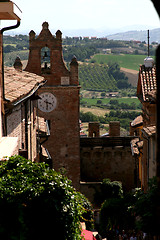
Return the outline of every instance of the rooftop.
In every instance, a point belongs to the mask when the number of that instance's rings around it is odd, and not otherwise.
[[[140,153],[140,149],[144,148],[143,147],[143,141],[140,140],[140,138],[136,138],[132,140],[131,141],[131,145],[132,155],[139,155]]]
[[[143,125],[143,119],[142,115],[140,115],[134,119],[131,124],[132,127],[138,127],[136,126],[140,125],[138,126]]]
[[[156,73],[156,68],[155,66],[151,67],[145,67],[143,64],[141,67],[140,65],[139,76],[139,81],[138,83],[140,88],[141,85],[141,89],[138,89],[137,94],[139,96],[141,95],[142,100],[145,101],[149,101],[148,93],[152,92],[153,90],[155,91],[157,90]]]
[[[11,103],[15,103],[24,98],[28,96],[28,95],[32,95],[39,87],[45,83],[44,78],[35,74],[24,71],[18,71],[11,67],[5,67],[4,72],[4,79],[5,85],[4,83],[5,93],[5,98],[11,102]]]
[[[146,127],[142,129],[143,133],[148,137],[150,137],[156,134],[156,126],[148,126],[150,127]]]

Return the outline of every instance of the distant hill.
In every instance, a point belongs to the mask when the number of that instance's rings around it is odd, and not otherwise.
[[[132,31],[122,32],[110,35],[107,36],[108,39],[119,40],[127,40],[131,41],[129,40],[145,41],[147,42],[147,31],[145,30],[141,30],[143,31]],[[158,28],[150,30],[150,43],[155,42],[159,42],[160,44],[160,28]]]

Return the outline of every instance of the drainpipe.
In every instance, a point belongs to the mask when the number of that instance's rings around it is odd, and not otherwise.
[[[17,24],[12,26],[5,27],[0,30],[0,37],[2,40],[2,93],[3,107],[4,109],[4,102],[8,102],[8,101],[5,97],[4,79],[4,61],[3,46],[3,33],[6,31],[18,28],[20,25],[20,20],[17,20]],[[7,136],[7,130],[6,115],[4,111],[3,114],[3,135],[6,136]]]
[[[2,90],[3,88],[2,92],[3,90],[2,95],[4,101],[8,99],[5,99],[5,95],[4,84],[4,62],[3,47],[3,33],[6,31],[18,28],[20,25],[20,20],[17,20],[17,24],[12,26],[2,28],[0,31],[0,33],[2,37]]]

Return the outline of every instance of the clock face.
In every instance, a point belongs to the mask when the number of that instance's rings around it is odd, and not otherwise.
[[[56,97],[51,93],[47,92],[43,92],[45,93],[41,93],[39,96],[41,99],[38,100],[38,107],[41,111],[45,112],[49,112],[53,111],[56,107],[57,101]]]

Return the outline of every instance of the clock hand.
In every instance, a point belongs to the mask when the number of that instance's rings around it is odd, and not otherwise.
[[[48,110],[48,103],[47,99],[43,101],[46,103],[46,110]]]
[[[48,104],[53,105],[53,103],[47,101],[43,101]]]

